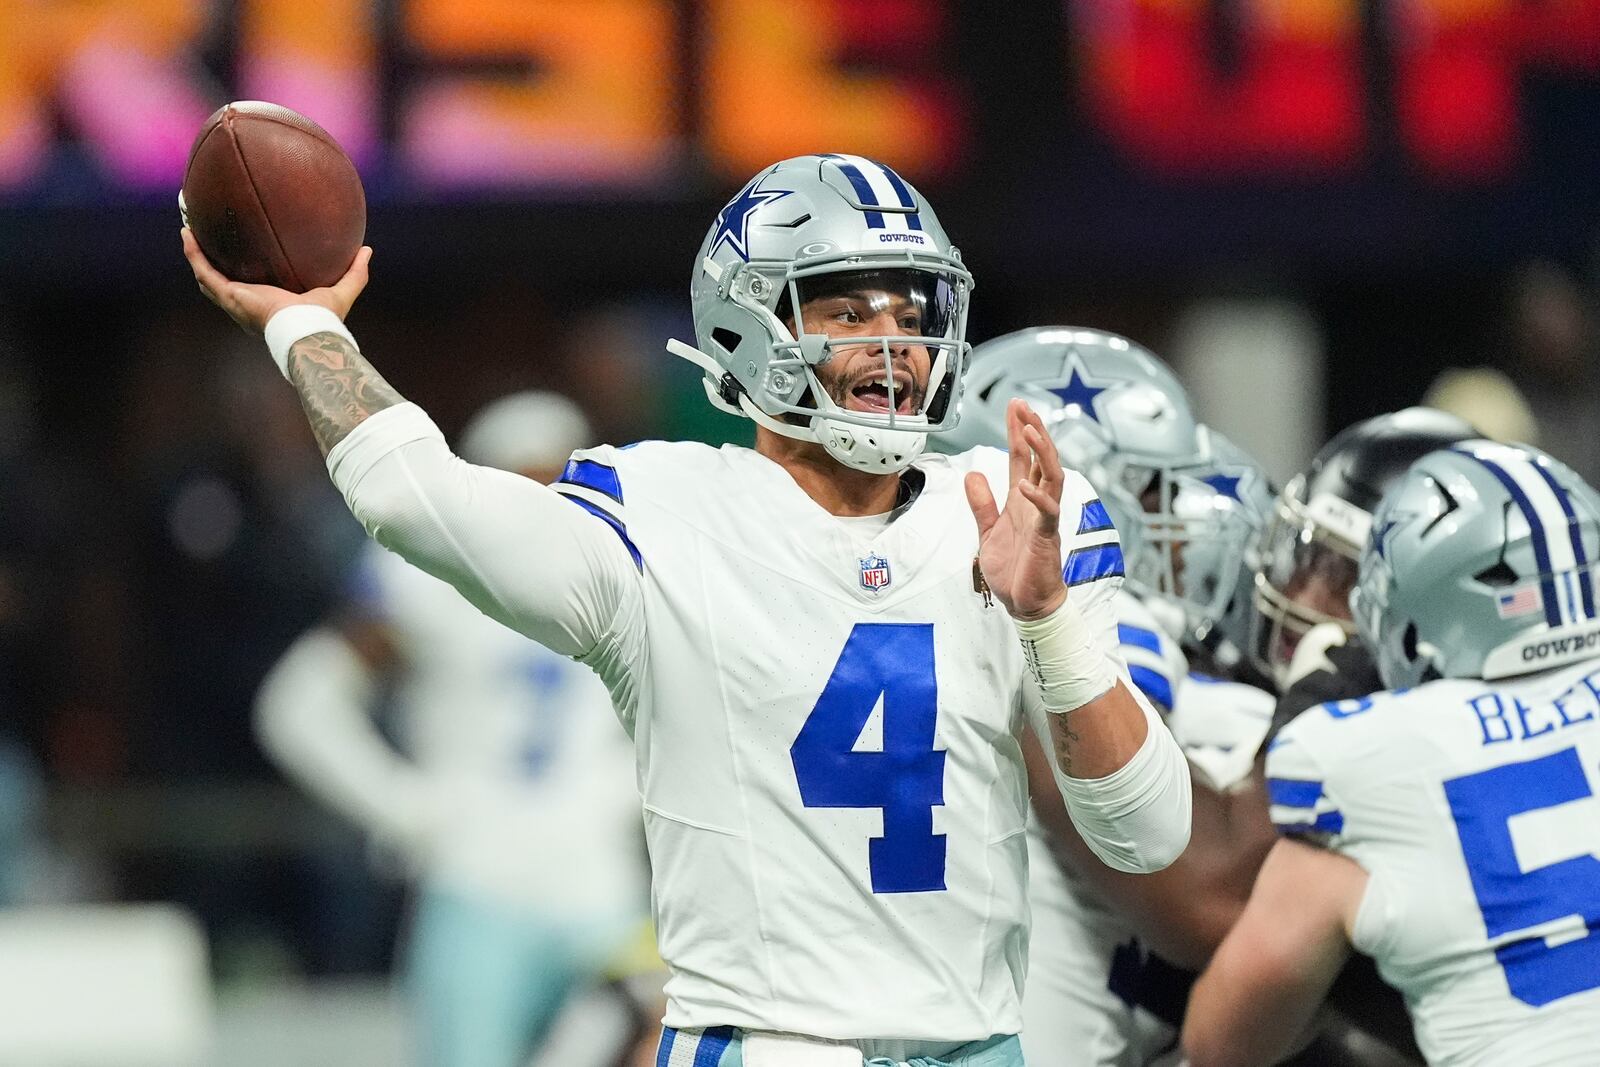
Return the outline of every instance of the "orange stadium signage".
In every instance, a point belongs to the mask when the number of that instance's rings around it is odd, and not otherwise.
[[[917,175],[956,174],[969,165],[973,130],[990,124],[1025,132],[1030,108],[1069,109],[1129,164],[1156,174],[1315,176],[1360,168],[1378,152],[1400,151],[1424,174],[1451,181],[1493,179],[1513,170],[1525,135],[1522,92],[1529,73],[1600,73],[1600,5],[1586,0],[1385,0],[1372,16],[1360,0],[1243,0],[1223,7],[1210,0],[1062,0],[1064,40],[1029,42],[1039,55],[987,56],[980,38],[956,39],[954,5],[942,0],[790,0],[785,4],[659,0],[243,0],[229,4],[184,0],[0,0],[0,194],[38,188],[62,153],[78,153],[111,188],[164,189],[176,185],[193,132],[216,105],[229,98],[267,98],[310,114],[337,136],[363,167],[395,174],[407,190],[604,185],[648,189],[688,165],[736,178],[775,158],[826,146],[871,153]],[[1075,74],[1056,99],[991,100],[982,93],[983,64],[1037,62],[1046,49]]]

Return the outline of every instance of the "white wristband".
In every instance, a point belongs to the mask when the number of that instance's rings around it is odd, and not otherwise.
[[[288,378],[287,361],[290,348],[301,339],[319,333],[334,333],[345,339],[359,351],[359,345],[339,317],[330,309],[314,304],[289,305],[274,313],[265,324],[264,337],[272,357],[284,377]]]
[[[1117,674],[1111,662],[1095,640],[1094,634],[1069,599],[1051,614],[1041,619],[1016,622],[1026,662],[1040,690],[1044,707],[1052,713],[1065,713],[1076,709],[1110,691],[1117,682]]]

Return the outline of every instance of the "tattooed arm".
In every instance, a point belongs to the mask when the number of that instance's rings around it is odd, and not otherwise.
[[[611,528],[544,486],[511,473],[469,465],[451,453],[438,429],[418,407],[403,400],[343,333],[328,329],[290,343],[283,368],[301,400],[332,477],[354,514],[375,539],[419,568],[451,584],[488,615],[563,654],[585,659],[612,685],[614,694],[629,689],[628,665],[636,660],[642,635],[642,597],[633,560]],[[183,231],[184,250],[203,293],[247,331],[259,336],[276,313],[304,304],[324,308],[342,319],[366,285],[370,249],[363,249],[344,278],[331,287],[296,295],[275,287],[231,282],[209,265],[188,230]],[[617,701],[626,716],[627,693],[621,692]]]
[[[325,458],[360,423],[377,412],[404,402],[400,395],[345,338],[333,333],[318,333],[296,342],[290,347],[288,362],[289,379],[299,392],[314,435]]]

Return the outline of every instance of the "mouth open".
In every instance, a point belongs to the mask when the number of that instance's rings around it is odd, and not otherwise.
[[[846,396],[846,409],[872,413],[885,414],[891,412],[889,383],[879,374],[854,385]],[[894,381],[894,414],[909,416],[916,412],[917,401],[910,378],[896,375]]]

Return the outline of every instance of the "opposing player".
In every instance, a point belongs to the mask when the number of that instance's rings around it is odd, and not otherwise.
[[[1259,689],[1188,671],[1185,648],[1210,662],[1239,659],[1249,599],[1250,561],[1272,498],[1260,470],[1241,451],[1196,421],[1181,383],[1153,354],[1125,339],[1093,329],[1055,327],[1021,330],[975,348],[961,425],[939,447],[1003,442],[1007,398],[1020,397],[1039,412],[1067,467],[1083,471],[1100,498],[1092,523],[1115,522],[1128,579],[1117,598],[1118,636],[1133,680],[1160,710],[1192,762],[1197,822],[1227,823],[1235,784],[1249,773],[1252,755],[1271,719],[1272,697]],[[1082,1067],[1148,1064],[1175,1045],[1191,974],[1151,952],[1134,925],[1109,902],[1164,879],[1194,880],[1202,871],[1226,867],[1227,856],[1187,854],[1160,875],[1122,880],[1087,853],[1045,775],[1039,775],[1030,830],[1030,902],[1035,912],[1022,1040],[1031,1063],[1071,1062]],[[1270,843],[1269,827],[1250,846],[1262,854]],[[1242,902],[1249,880],[1236,889]]]
[[[1385,977],[1405,993],[1423,1052],[1431,1064],[1571,1067],[1594,1062],[1600,1013],[1600,823],[1590,811],[1600,790],[1600,617],[1595,608],[1593,562],[1600,551],[1600,494],[1537,449],[1475,441],[1432,453],[1418,461],[1378,506],[1353,599],[1357,626],[1393,692],[1314,708],[1283,728],[1267,758],[1274,819],[1283,835],[1263,869],[1246,911],[1195,990],[1183,1040],[1195,1066],[1269,1063],[1304,1027],[1351,947],[1373,955]]]
[[[1361,421],[1336,434],[1278,496],[1255,582],[1256,609],[1249,649],[1258,669],[1275,680],[1284,694],[1277,715],[1279,725],[1315,703],[1364,695],[1381,688],[1374,663],[1357,645],[1347,597],[1355,585],[1359,557],[1371,527],[1372,513],[1386,489],[1395,484],[1415,460],[1434,450],[1477,437],[1471,426],[1455,416],[1425,408],[1410,408]]]
[[[441,1067],[521,1067],[542,1041],[570,993],[592,983],[607,961],[646,919],[647,875],[629,740],[609,715],[610,696],[592,672],[487,619],[449,587],[373,543],[360,562],[341,619],[303,634],[270,673],[257,701],[257,728],[265,748],[285,771],[403,857],[419,879],[419,897],[406,951],[420,1062]],[[462,437],[461,454],[469,460],[543,481],[554,480],[571,451],[591,443],[586,419],[571,402],[553,393],[522,393],[493,402],[471,421]],[[391,688],[401,715],[402,753],[386,742],[373,716]]]
[[[662,1062],[825,1064],[935,1057],[952,1064],[1015,1064],[1027,927],[1024,892],[1026,784],[1018,737],[1026,716],[1051,740],[1059,785],[1086,841],[1108,862],[1128,870],[1156,870],[1180,854],[1188,838],[1189,782],[1183,755],[1129,681],[1115,652],[1116,535],[1083,520],[1093,490],[1063,469],[1038,417],[1019,402],[1008,411],[1009,455],[979,449],[951,459],[921,455],[927,436],[953,425],[969,350],[963,335],[972,280],[925,200],[890,169],[860,157],[808,155],[763,170],[720,213],[696,256],[691,291],[698,345],[673,348],[705,369],[712,401],[758,422],[755,450],[658,443],[577,453],[558,492],[454,458],[429,420],[373,372],[340,320],[365,283],[364,255],[336,288],[303,295],[229,282],[209,267],[188,235],[184,246],[201,287],[249,330],[265,330],[269,349],[300,392],[336,483],[379,541],[456,586],[487,613],[597,670],[636,739],[662,952],[672,971]]]

